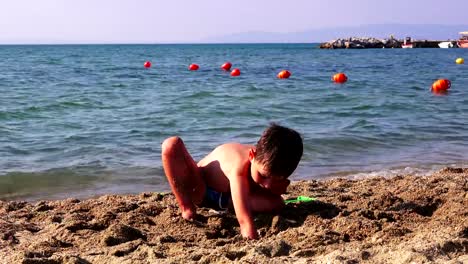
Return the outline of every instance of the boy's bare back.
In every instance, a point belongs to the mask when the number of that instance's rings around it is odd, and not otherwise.
[[[219,146],[197,163],[201,170],[207,186],[208,186],[219,192],[230,192],[230,182],[236,175],[242,177],[249,177],[250,162],[248,156],[249,149],[254,149],[255,147],[251,145],[245,145],[237,143],[228,143]]]

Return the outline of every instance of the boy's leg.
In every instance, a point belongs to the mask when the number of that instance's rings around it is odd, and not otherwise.
[[[172,137],[165,140],[162,145],[162,161],[165,173],[172,190],[176,198],[182,212],[182,216],[184,219],[191,220],[195,215],[195,204],[199,204],[202,202],[206,189],[201,170],[190,155],[187,150],[182,140],[178,137]]]
[[[274,194],[264,190],[260,189],[259,190],[251,193],[250,207],[253,212],[265,213],[272,212],[279,212],[284,206],[284,201],[281,195]]]

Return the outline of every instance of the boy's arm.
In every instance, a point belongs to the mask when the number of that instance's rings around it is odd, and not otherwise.
[[[254,225],[252,214],[249,203],[248,199],[250,190],[248,181],[247,177],[244,177],[240,174],[231,177],[230,184],[231,194],[236,216],[240,226],[242,236],[246,238],[253,239],[257,239],[258,237],[257,231]]]

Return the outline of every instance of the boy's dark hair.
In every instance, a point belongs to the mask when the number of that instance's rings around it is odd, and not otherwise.
[[[300,134],[294,130],[286,127],[281,126],[275,123],[271,123],[269,127],[265,130],[256,145],[256,154],[255,159],[261,164],[262,164],[270,175],[285,177],[289,177],[295,170],[303,154],[303,143]]]

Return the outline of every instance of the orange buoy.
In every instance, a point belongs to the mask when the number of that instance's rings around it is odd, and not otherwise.
[[[283,70],[279,72],[277,76],[280,79],[286,79],[290,77],[291,75],[291,73],[287,70]]]
[[[151,62],[150,61],[146,61],[144,64],[145,69],[146,68],[150,68],[151,66]]]
[[[190,64],[189,67],[190,72],[191,71],[195,71],[199,69],[199,66],[196,64]]]
[[[237,68],[236,68],[232,70],[230,74],[232,76],[239,76],[241,73],[239,69]]]
[[[231,69],[232,65],[230,62],[224,62],[226,63],[222,64],[221,68],[226,71],[229,71]]]
[[[447,79],[440,79],[436,81],[432,84],[432,91],[437,93],[438,92],[444,92],[448,90],[451,86],[451,82]]]
[[[337,83],[344,83],[348,80],[347,76],[343,73],[338,73],[336,74],[332,77],[332,80]]]

